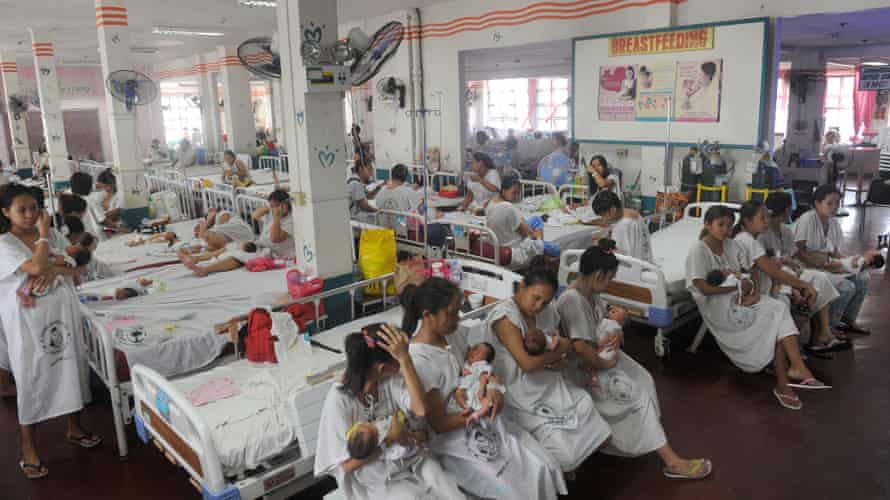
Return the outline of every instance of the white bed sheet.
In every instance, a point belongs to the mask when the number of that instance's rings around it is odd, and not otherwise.
[[[250,175],[256,185],[260,185],[269,186],[274,185],[275,182],[272,170],[268,169],[262,170],[249,170]],[[190,167],[188,177],[193,180],[207,179],[216,184],[222,184],[222,175],[223,167],[218,165],[214,167],[215,171],[197,174],[193,173]],[[288,181],[288,174],[279,173],[279,181]]]
[[[105,241],[100,242],[95,253],[95,257],[112,268],[113,272],[122,273],[146,266],[178,261],[175,251],[169,249],[166,243],[148,243],[134,247],[127,246],[127,242],[141,238],[149,238],[149,235],[141,235],[137,233],[118,234]],[[188,241],[194,238],[193,231],[198,219],[173,223],[166,226],[166,231],[175,232],[181,241]]]
[[[664,273],[668,295],[674,296],[687,294],[685,282],[685,261],[690,249],[698,239],[703,226],[701,220],[687,217],[651,235],[652,252],[655,263]]]
[[[590,226],[579,223],[583,220],[587,222],[596,218],[583,210],[567,214],[559,210],[555,210],[548,213],[548,220],[544,225],[544,239],[558,244],[562,250],[575,250],[585,249],[591,246],[593,237],[595,233],[607,234],[607,229],[596,226]],[[446,223],[450,222],[486,226],[485,218],[461,212],[443,213],[438,222]],[[533,215],[523,212],[527,217]]]
[[[190,270],[179,264],[134,272],[126,275],[87,284],[79,290],[83,293],[107,294],[119,287],[134,287],[137,277],[145,277],[166,285],[166,291],[118,302],[90,302],[84,306],[98,315],[100,320],[113,328],[115,347],[126,355],[129,366],[142,364],[165,376],[175,376],[205,367],[219,357],[228,342],[227,336],[214,333],[212,325],[243,314],[254,307],[263,306],[267,307],[286,303],[290,300],[286,286],[286,269],[254,273],[241,269],[200,278],[194,276]],[[136,340],[126,333],[134,329],[142,331],[145,335]]]
[[[224,470],[228,474],[255,467],[261,462],[282,452],[297,439],[299,424],[317,429],[318,412],[297,406],[298,395],[315,387],[306,381],[307,376],[332,369],[341,369],[345,362],[345,355],[313,347],[310,357],[298,356],[278,365],[261,365],[241,360],[204,372],[175,380],[174,385],[186,395],[208,381],[228,377],[239,387],[239,395],[195,408],[209,428]],[[369,324],[379,322],[396,323],[401,320],[402,312],[399,307],[362,318],[312,336],[314,340],[343,352],[345,337]],[[313,448],[308,454],[316,453]]]

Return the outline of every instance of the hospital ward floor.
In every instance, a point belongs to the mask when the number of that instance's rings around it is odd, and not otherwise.
[[[882,272],[873,273],[871,292],[863,310],[862,323],[873,331],[872,336],[856,338],[855,350],[834,354],[834,360],[811,359],[810,365],[818,377],[834,385],[834,390],[800,393],[805,407],[799,413],[780,408],[771,394],[771,379],[764,375],[745,375],[732,366],[710,337],[695,356],[684,351],[697,327],[697,320],[674,337],[672,352],[663,362],[654,355],[652,346],[653,330],[637,328],[628,329],[626,350],[652,372],[656,382],[663,411],[663,422],[673,446],[683,455],[711,457],[716,467],[713,477],[700,482],[671,481],[662,477],[660,460],[654,454],[637,460],[595,455],[582,466],[567,498],[628,500],[645,499],[707,500],[738,499],[876,500],[890,498],[890,328],[890,284]],[[199,498],[183,471],[172,466],[153,446],[143,445],[129,428],[130,458],[122,462],[116,457],[110,408],[106,398],[86,409],[84,422],[106,440],[98,450],[87,451],[64,442],[64,423],[60,420],[41,426],[38,439],[42,457],[51,469],[50,477],[29,483],[17,468],[19,448],[14,400],[4,399],[0,407],[0,499],[116,499]],[[876,244],[875,234],[890,229],[890,209],[870,208],[864,237],[859,236],[858,212],[843,220],[847,250],[856,251]],[[296,499],[320,499],[333,483],[327,480]]]

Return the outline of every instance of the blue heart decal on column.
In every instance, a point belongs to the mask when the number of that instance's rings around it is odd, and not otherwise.
[[[296,120],[301,127],[304,123],[305,119],[305,112],[301,111],[296,114]]]
[[[314,253],[308,243],[304,243],[303,249],[304,261],[304,262],[308,263],[313,261],[314,259]]]
[[[314,27],[314,30],[311,25],[309,28],[304,28],[304,41],[311,42],[320,43],[322,39],[322,31],[321,27]]]
[[[320,161],[323,168],[328,168],[333,165],[337,155],[333,152],[327,151],[319,151],[318,156],[319,161]]]

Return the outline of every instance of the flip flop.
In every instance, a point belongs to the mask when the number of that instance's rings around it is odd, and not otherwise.
[[[830,389],[833,387],[822,382],[817,379],[811,377],[801,381],[788,383],[787,386],[792,388],[806,390],[823,390]]]
[[[66,440],[70,443],[81,447],[87,449],[91,449],[96,447],[100,445],[102,441],[102,438],[94,434],[87,433],[77,437],[71,436],[66,436]]]
[[[821,344],[816,344],[807,346],[808,350],[815,353],[821,353],[834,352],[848,350],[852,347],[848,341],[844,341],[836,338],[834,338],[827,343]]]
[[[690,461],[690,466],[687,471],[680,473],[671,470],[667,468],[662,469],[664,476],[670,479],[699,480],[708,477],[712,471],[712,462],[708,459],[695,459]]]
[[[862,328],[848,323],[847,324],[843,324],[838,327],[842,329],[849,333],[852,333],[860,335],[867,336],[871,335],[871,331]]]
[[[19,466],[21,471],[26,478],[30,480],[34,480],[46,477],[49,473],[48,468],[40,462],[36,464],[27,463],[23,461],[19,461]]]
[[[773,393],[776,398],[781,406],[787,409],[796,411],[802,409],[803,405],[799,398],[795,394],[794,396],[781,394],[774,388]]]

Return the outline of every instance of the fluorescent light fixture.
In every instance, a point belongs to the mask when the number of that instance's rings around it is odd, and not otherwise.
[[[223,37],[225,34],[221,32],[210,31],[201,29],[192,28],[161,26],[154,26],[152,29],[152,33],[156,35],[177,36],[209,37]]]
[[[184,88],[194,88],[199,86],[197,82],[180,82],[179,81],[178,86]]]
[[[250,7],[268,7],[272,8],[277,7],[278,3],[276,0],[238,0],[238,4],[243,6]]]
[[[130,53],[147,54],[155,54],[160,50],[156,47],[140,46],[135,46],[130,48]]]
[[[888,66],[888,62],[874,61],[866,61],[861,63],[861,65],[866,66]]]

